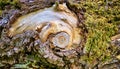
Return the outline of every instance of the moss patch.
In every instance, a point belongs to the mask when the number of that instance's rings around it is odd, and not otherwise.
[[[0,15],[1,15],[3,10],[7,9],[15,8],[16,9],[20,9],[20,5],[19,0],[0,0]],[[8,7],[9,7],[10,8],[8,8]]]
[[[118,30],[117,25],[120,24],[120,2],[119,0],[111,1],[104,1],[100,0],[102,1],[82,1],[79,5],[79,7],[84,7],[86,10],[85,16],[86,20],[85,19],[85,24],[88,30],[87,39],[85,46],[85,53],[86,53],[83,57],[82,55],[82,60],[83,60],[87,63],[89,67],[93,67],[99,63],[105,62],[110,60],[113,55],[114,53],[115,55],[116,47],[112,47],[110,44],[111,39],[109,38],[114,35],[115,35],[115,34]]]

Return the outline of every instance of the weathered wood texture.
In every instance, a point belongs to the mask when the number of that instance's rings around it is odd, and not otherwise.
[[[67,0],[57,0],[56,5],[55,2],[56,0],[29,0],[20,0],[21,4],[21,8],[18,10],[12,9],[5,9],[0,21],[0,68],[8,69],[11,68],[21,68],[19,67],[26,68],[32,68],[51,69],[55,68],[62,69],[84,69],[93,68],[88,66],[86,62],[81,60],[81,56],[85,54],[84,50],[85,48],[84,47],[86,42],[87,36],[88,31],[84,23],[85,19],[84,14],[86,10],[83,8],[77,8],[76,5],[71,5],[71,3]],[[98,66],[97,64],[92,67],[96,69],[99,68],[104,69],[108,67],[112,63],[103,65],[105,64],[98,63]],[[119,68],[118,66],[120,65],[119,60],[116,60],[112,62],[116,64],[111,67],[115,66]],[[73,3],[78,3],[81,1],[74,0]],[[116,41],[112,40],[114,41],[111,43],[116,45]],[[118,43],[117,44],[119,47],[119,41],[117,38]],[[112,39],[116,39],[116,36],[115,38],[113,37]]]
[[[38,56],[39,60],[41,63],[41,65],[48,66],[51,68],[58,67],[65,67],[70,65],[74,63],[76,63],[77,56],[81,54],[82,53],[83,43],[84,40],[82,36],[83,36],[82,32],[83,34],[82,28],[79,28],[78,26],[80,22],[79,23],[79,19],[77,15],[67,7],[65,3],[63,4],[54,4],[54,6],[53,7],[53,3],[50,8],[41,9],[37,5],[35,5],[36,9],[28,5],[33,3],[25,3],[26,7],[30,7],[28,8],[22,7],[22,10],[9,10],[5,12],[8,13],[3,16],[5,16],[0,22],[1,33],[0,34],[0,52],[1,50],[0,56],[1,58],[0,59],[3,66],[4,67],[4,64],[9,66],[5,66],[6,67],[12,66],[15,64],[20,63],[26,60],[27,59],[30,61],[34,61],[36,59],[31,57],[33,59],[31,60],[28,58],[28,56],[34,54],[34,56]],[[39,8],[40,10],[31,13],[28,13],[35,10]],[[49,2],[46,6],[43,7],[47,7],[47,5],[49,5]]]

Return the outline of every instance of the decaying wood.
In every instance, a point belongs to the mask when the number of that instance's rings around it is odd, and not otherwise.
[[[81,61],[80,58],[84,53],[83,49],[86,41],[86,33],[88,32],[86,27],[84,24],[84,19],[85,21],[84,15],[85,9],[83,8],[78,9],[68,1],[66,0],[60,0],[58,1],[60,2],[53,5],[53,3],[55,3],[55,0],[49,0],[51,1],[45,0],[35,0],[29,3],[30,2],[24,2],[24,0],[20,0],[22,1],[22,6],[20,10],[6,10],[4,13],[3,18],[1,18],[0,23],[0,66],[6,69],[8,68],[12,68],[15,64],[18,64],[24,62],[27,60],[34,62],[36,57],[36,55],[39,59],[39,64],[42,68],[42,65],[46,67],[46,68],[50,67],[51,68],[68,69],[87,69],[89,68],[84,61]],[[99,67],[99,68],[103,68],[103,69],[108,67],[109,63],[104,65],[98,63],[97,65],[96,63],[96,69]],[[118,47],[120,45],[118,37],[114,36],[116,37],[112,37],[113,40],[117,38],[118,44],[117,42]],[[116,44],[115,42],[114,40],[112,44]],[[33,57],[29,57],[29,55],[33,55]],[[116,64],[112,66],[116,66],[118,64]],[[115,62],[116,63],[120,61]],[[77,2],[76,0],[74,1]],[[58,4],[61,3],[63,4]],[[30,0],[26,0],[28,1]]]
[[[72,63],[76,63],[74,59],[75,58],[77,58],[77,55],[81,53],[82,49],[82,41],[85,39],[81,38],[84,36],[82,34],[81,36],[82,30],[82,28],[79,28],[78,25],[79,21],[77,15],[67,7],[65,3],[61,4],[58,4],[54,5],[51,7],[32,12],[27,14],[21,11],[19,11],[13,10],[12,14],[15,14],[13,15],[8,17],[8,21],[1,19],[4,20],[0,22],[7,22],[5,23],[0,23],[1,25],[0,27],[2,28],[1,32],[0,43],[1,46],[0,47],[1,52],[0,55],[1,59],[1,63],[13,65],[13,64],[18,63],[23,61],[28,58],[24,57],[26,52],[33,52],[39,55],[41,62],[44,58],[46,61],[46,63],[62,67],[67,66],[66,62]],[[7,59],[10,59],[11,62],[7,62]],[[22,15],[20,14],[26,14],[24,15],[20,16]],[[6,56],[6,59],[3,58]],[[72,59],[73,59],[73,61],[69,60]],[[12,12],[8,12],[10,13]],[[10,17],[12,18],[9,18]]]

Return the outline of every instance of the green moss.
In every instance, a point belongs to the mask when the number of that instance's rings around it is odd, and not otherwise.
[[[20,5],[19,0],[0,0],[0,10],[4,10],[5,8],[5,6],[9,5],[14,7],[15,8],[20,9]]]
[[[0,17],[2,13],[2,10],[0,10]]]
[[[111,39],[109,38],[114,35],[117,31],[118,30],[117,25],[120,24],[120,2],[119,0],[111,1],[92,1],[86,0],[88,1],[81,1],[80,5],[78,6],[85,8],[86,10],[85,16],[86,20],[85,19],[85,24],[88,30],[87,39],[85,46],[85,53],[86,53],[83,57],[82,55],[82,60],[86,61],[86,62],[89,66],[90,67],[94,67],[97,63],[104,62],[108,61],[113,55],[114,54],[115,54],[116,47],[113,48],[110,44]],[[113,50],[110,50],[111,49]]]
[[[0,17],[2,13],[2,10],[3,12],[6,8],[5,7],[9,5],[11,7],[8,9],[12,8],[16,9],[20,9],[21,7],[21,3],[20,5],[19,0],[0,0]]]

